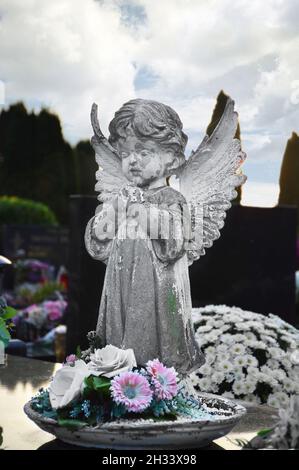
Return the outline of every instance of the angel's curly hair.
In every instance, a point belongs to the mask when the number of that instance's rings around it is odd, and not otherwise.
[[[132,134],[141,139],[155,139],[161,146],[173,151],[175,157],[175,161],[168,170],[168,174],[173,174],[178,167],[185,163],[185,159],[184,152],[188,139],[187,135],[182,130],[183,126],[178,114],[170,107],[156,101],[143,99],[133,99],[123,105],[116,113],[109,125],[109,130],[110,134],[109,141],[113,147],[120,138],[125,138],[127,135]]]

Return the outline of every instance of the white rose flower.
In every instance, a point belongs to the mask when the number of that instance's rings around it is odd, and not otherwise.
[[[133,349],[122,350],[112,345],[108,345],[103,348],[95,350],[90,356],[90,361],[88,366],[94,375],[94,371],[95,372],[107,378],[111,378],[123,372],[126,372],[137,366],[137,365]]]
[[[90,356],[91,361],[87,364],[82,360],[75,361],[73,365],[65,365],[57,371],[49,388],[49,396],[52,408],[55,409],[61,408],[66,406],[75,399],[79,397],[84,385],[84,379],[91,375],[100,376],[104,376],[110,378],[122,372],[132,369],[136,364],[136,360],[132,349],[124,350],[119,349],[111,345],[107,345],[105,348],[96,350]]]
[[[68,405],[72,401],[80,396],[81,391],[83,384],[85,378],[92,374],[87,365],[83,360],[78,360],[72,365],[65,365],[57,371],[49,387],[49,396],[52,408],[55,409],[61,408]]]

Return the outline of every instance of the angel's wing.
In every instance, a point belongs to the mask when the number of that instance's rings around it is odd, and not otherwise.
[[[91,110],[91,123],[93,128],[94,134],[91,140],[91,144],[96,154],[96,161],[99,166],[96,176],[97,182],[95,186],[95,190],[100,193],[97,200],[104,201],[109,200],[113,194],[116,194],[122,187],[128,183],[128,181],[122,172],[121,161],[116,151],[109,143],[103,134],[98,123],[97,112],[97,105],[94,103]]]
[[[191,214],[191,228],[194,242],[189,245],[188,258],[191,263],[205,254],[205,248],[211,247],[214,241],[220,237],[220,230],[223,226],[227,211],[231,206],[230,201],[238,195],[235,189],[246,181],[246,176],[241,173],[240,166],[246,158],[245,153],[241,151],[241,145],[239,140],[234,138],[238,123],[238,116],[234,109],[234,102],[228,98],[224,112],[217,126],[211,136],[206,135],[200,145],[186,162],[179,175],[181,192],[186,198]]]

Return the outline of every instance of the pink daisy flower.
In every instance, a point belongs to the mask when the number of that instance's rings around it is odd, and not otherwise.
[[[157,358],[152,361],[148,361],[146,365],[146,371],[150,374],[152,382],[154,386],[154,393],[158,399],[165,399],[169,400],[176,396],[178,392],[177,379],[177,374],[174,367],[168,368],[161,363]]]
[[[146,378],[136,372],[123,372],[111,381],[111,393],[113,398],[116,403],[125,405],[128,411],[135,412],[140,412],[146,409],[151,403],[153,393],[152,392],[149,384]]]

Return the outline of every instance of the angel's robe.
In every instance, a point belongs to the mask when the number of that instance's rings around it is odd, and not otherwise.
[[[85,241],[88,252],[94,259],[104,261],[107,265],[98,318],[97,329],[102,345],[111,344],[122,349],[133,348],[138,365],[145,365],[147,361],[157,358],[168,367],[173,366],[182,376],[199,368],[204,362],[203,356],[196,342],[191,316],[192,308],[185,235],[190,216],[188,212],[186,217],[186,202],[183,196],[168,185],[145,191],[147,203],[158,215],[160,227],[169,226],[167,238],[159,232],[157,238],[151,238],[140,229],[140,234],[135,239],[125,238],[126,221],[119,225],[117,233],[113,239],[102,241],[96,236],[96,227],[100,220],[102,213],[101,209],[89,222],[86,229]]]

